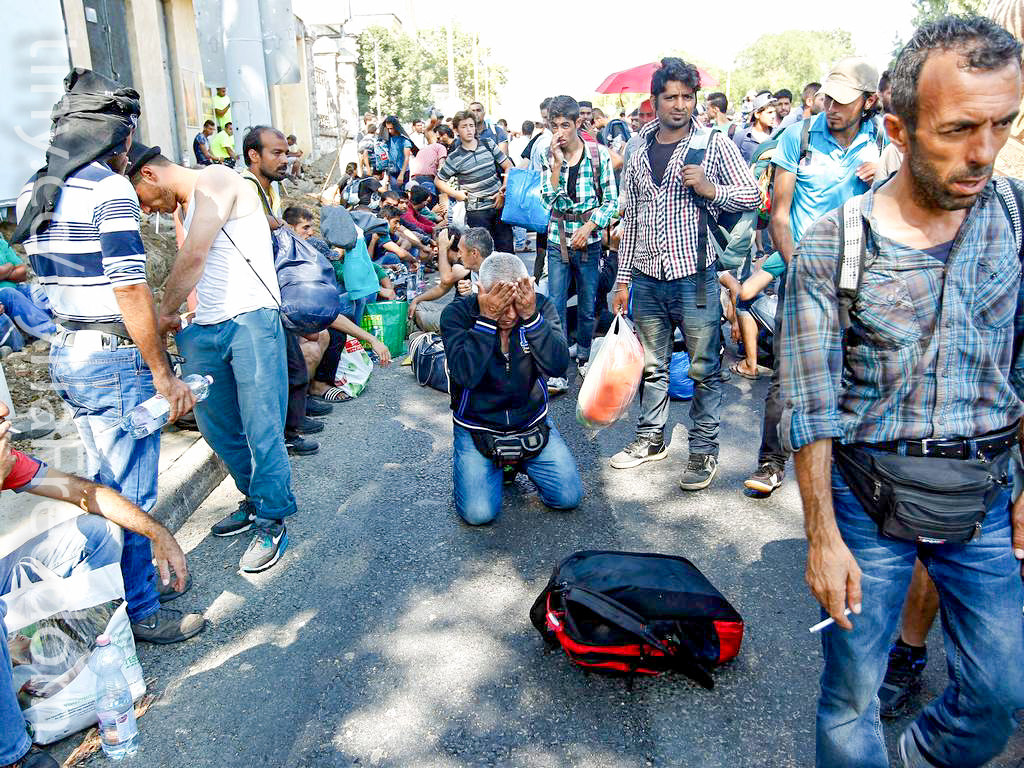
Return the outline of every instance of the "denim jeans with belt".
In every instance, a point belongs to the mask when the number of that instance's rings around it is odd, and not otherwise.
[[[75,574],[117,563],[121,556],[121,540],[117,526],[96,515],[84,514],[50,528],[30,539],[0,560],[0,766],[14,763],[28,752],[31,742],[12,684],[12,671],[4,619],[7,613],[4,597],[25,578],[35,580],[40,576],[39,569],[44,568],[57,578],[67,578]]]
[[[634,270],[632,284],[632,309],[637,331],[644,350],[644,371],[640,413],[637,428],[637,435],[662,434],[667,422],[669,406],[668,383],[675,327],[682,329],[690,362],[689,376],[695,383],[694,396],[690,403],[691,428],[689,432],[689,453],[717,456],[722,396],[721,364],[722,358],[721,309],[715,271],[709,268],[704,275],[706,307],[696,307],[698,285],[697,274],[674,280],[660,280]]]
[[[214,378],[208,397],[195,407],[196,420],[203,436],[226,465],[239,491],[245,495],[253,506],[257,517],[268,520],[280,520],[296,511],[296,503],[291,486],[291,473],[284,441],[284,427],[288,393],[285,336],[278,309],[258,309],[212,325],[191,324],[177,334],[177,346],[186,359],[183,369],[186,373],[208,374]]]
[[[492,522],[500,515],[502,504],[502,471],[493,460],[480,453],[475,444],[470,431],[456,424],[454,428],[454,494],[457,513],[470,525],[480,525]],[[546,506],[558,510],[571,510],[579,506],[583,497],[583,487],[575,459],[554,425],[548,420],[550,429],[548,443],[537,457],[522,462],[521,469],[536,485],[541,499]]]
[[[883,537],[836,469],[832,470],[832,497],[838,529],[862,571],[862,614],[850,616],[854,629],[847,632],[833,626],[821,632],[824,660],[817,716],[817,765],[821,768],[887,768],[889,764],[879,713],[879,689],[916,557],[925,565],[940,594],[949,683],[944,692],[921,711],[908,730],[914,741],[910,768],[925,768],[929,765],[968,768],[982,765],[1000,753],[1018,724],[1018,713],[1024,706],[1024,629],[1021,616],[1024,595],[1020,567],[1012,552],[1009,506],[1011,489],[1005,488],[988,510],[980,536],[965,544],[927,545]]]
[[[548,243],[548,285],[551,299],[556,306],[563,329],[567,329],[567,306],[570,277],[575,275],[577,291],[577,314],[578,320],[576,333],[577,359],[585,362],[589,359],[595,324],[595,317],[602,245],[599,240],[587,245],[586,249],[569,249],[569,263],[562,262],[560,244],[556,241]],[[585,253],[586,261],[581,260]]]
[[[81,344],[62,346],[59,335],[51,348],[50,363],[51,378],[58,393],[73,409],[75,423],[83,444],[87,460],[86,478],[114,489],[148,513],[157,501],[160,432],[136,440],[115,425],[128,411],[156,394],[152,374],[136,347],[105,350],[88,350]],[[128,614],[134,623],[157,613],[159,605],[151,542],[141,534],[125,531],[121,562]]]

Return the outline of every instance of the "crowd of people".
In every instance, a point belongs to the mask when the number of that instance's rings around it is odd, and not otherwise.
[[[899,715],[914,699],[926,661],[925,639],[940,607],[950,666],[950,685],[900,734],[899,757],[907,767],[982,765],[1003,750],[1023,710],[1024,503],[1014,491],[1024,400],[1023,184],[992,174],[1021,102],[1021,44],[988,19],[950,16],[921,27],[884,74],[857,56],[836,61],[820,85],[752,91],[732,110],[724,92],[702,94],[696,66],[667,57],[651,78],[650,97],[617,118],[572,95],[547,96],[518,132],[488,119],[479,101],[454,115],[412,119],[408,133],[397,116],[365,116],[357,154],[319,209],[283,205],[276,183],[303,170],[294,139],[269,126],[251,127],[234,155],[229,101],[218,91],[214,117],[195,138],[192,168],[134,140],[139,94],[91,73],[70,78],[47,167],[23,189],[14,241],[24,245],[46,303],[53,383],[72,408],[89,457],[90,481],[71,479],[12,449],[0,424],[0,462],[10,487],[51,497],[59,490],[126,530],[120,558],[135,639],[172,644],[203,631],[203,617],[162,607],[188,587],[184,557],[169,533],[147,515],[155,502],[159,434],[138,440],[109,427],[118,415],[158,392],[168,400],[173,421],[193,410],[199,430],[227,466],[243,500],[211,530],[215,536],[251,535],[239,569],[257,573],[277,563],[288,545],[286,518],[297,512],[287,455],[309,455],[324,415],[349,396],[334,381],[347,336],[359,338],[387,365],[391,353],[360,324],[368,301],[406,296],[410,321],[443,341],[453,422],[452,486],[456,512],[469,525],[491,524],[500,516],[504,484],[524,473],[548,507],[567,513],[585,500],[579,469],[549,410],[549,400],[589,374],[595,344],[617,312],[631,317],[645,357],[635,436],[608,460],[620,472],[667,458],[670,365],[674,352],[685,349],[694,390],[680,489],[696,493],[716,481],[725,379],[770,379],[762,413],[761,442],[744,490],[762,499],[781,487],[792,456],[808,540],[807,584],[836,627],[821,632],[824,660],[816,723],[818,766],[887,766],[889,762],[878,718]],[[282,226],[333,262],[343,309],[324,331],[304,335],[284,329],[273,253]],[[142,212],[174,215],[181,232],[178,254],[158,304],[147,282],[139,219]],[[535,172],[548,220],[546,230],[529,235],[503,219],[508,174],[513,167]],[[0,764],[51,766],[26,741],[0,678]],[[339,206],[356,222],[355,245],[332,243],[325,219]],[[66,533],[106,554],[106,522]],[[209,396],[199,403],[180,377],[193,372],[213,376]],[[42,320],[0,293],[24,325],[39,329]],[[29,543],[41,563],[53,561],[52,538]],[[736,342],[739,360],[725,368],[723,326]],[[185,362],[178,367],[165,348],[170,333]],[[13,262],[5,276],[17,285],[27,277]]]

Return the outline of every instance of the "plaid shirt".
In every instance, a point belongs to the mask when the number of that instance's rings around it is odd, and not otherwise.
[[[862,282],[853,305],[844,353],[838,314],[836,278],[840,249],[840,209],[820,219],[804,234],[789,270],[781,337],[780,376],[784,408],[780,430],[782,442],[794,451],[816,440],[838,437],[844,443],[978,436],[1011,425],[1024,413],[1024,355],[1014,355],[1014,339],[1024,333],[1024,291],[1014,231],[991,182],[967,215],[945,264],[921,251],[898,244],[877,233],[871,216],[874,190],[863,195],[862,213],[870,226]]]
[[[668,164],[661,187],[653,183],[647,149],[661,123],[656,119],[643,128],[640,134],[644,142],[639,150],[634,151],[621,181],[625,192],[617,283],[629,284],[634,267],[644,274],[662,280],[679,279],[697,272],[699,215],[694,192],[682,183],[681,172],[690,143],[705,142],[707,149],[702,165],[707,178],[717,188],[714,198],[707,201],[709,214],[716,217],[722,211],[735,212],[753,210],[759,201],[759,192],[754,178],[734,143],[718,132],[713,133],[693,120],[688,137],[679,142]],[[705,257],[707,266],[715,262],[716,255],[709,235]]]
[[[568,192],[567,186],[569,167],[564,161],[560,171],[558,190],[551,187],[551,157],[546,155],[543,164],[541,193],[543,201],[548,207],[561,212],[581,214],[595,208],[591,218],[596,227],[588,239],[588,244],[601,239],[601,230],[608,225],[618,209],[618,200],[615,180],[610,154],[604,146],[598,145],[600,164],[600,182],[602,201],[599,206],[590,149],[584,144],[579,167],[577,189],[577,202],[573,202]],[[567,241],[571,239],[584,222],[562,221]],[[554,244],[559,242],[559,222],[552,218],[548,226],[548,239]]]

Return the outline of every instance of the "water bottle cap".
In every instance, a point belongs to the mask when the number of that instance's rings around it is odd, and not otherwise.
[[[109,645],[111,641],[110,636],[106,634],[100,634],[96,639],[96,647],[104,647]]]

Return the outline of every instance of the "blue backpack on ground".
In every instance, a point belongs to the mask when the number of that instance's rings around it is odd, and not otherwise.
[[[505,203],[502,212],[502,221],[514,226],[519,226],[536,233],[546,233],[550,216],[550,209],[544,204],[541,194],[541,172],[533,170],[512,168],[508,171]]]
[[[694,382],[689,376],[690,360],[686,351],[679,351],[672,355],[670,363],[668,392],[671,399],[678,400],[691,400],[694,395]]]

